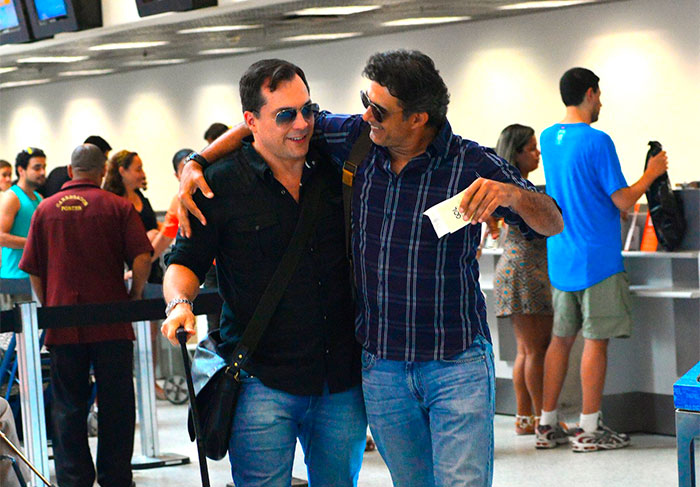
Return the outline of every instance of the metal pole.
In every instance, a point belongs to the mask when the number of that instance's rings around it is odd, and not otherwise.
[[[15,305],[19,309],[21,322],[21,332],[16,334],[17,342],[18,371],[20,391],[20,398],[25,450],[28,459],[44,477],[49,478],[49,469],[47,439],[40,357],[37,306],[37,302],[22,302]]]
[[[157,457],[159,453],[159,448],[155,399],[155,379],[152,358],[152,349],[150,327],[149,321],[140,321],[135,323],[136,329],[136,369],[138,404],[138,413],[140,428],[142,455],[149,457]]]
[[[137,394],[137,403],[142,455],[137,455],[132,458],[132,469],[144,469],[189,463],[189,457],[177,454],[160,453],[157,422],[155,395],[155,376],[153,367],[150,325],[150,321],[140,321],[134,323],[136,331],[136,342],[135,359]]]

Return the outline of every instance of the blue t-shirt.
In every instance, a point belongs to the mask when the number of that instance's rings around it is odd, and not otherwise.
[[[624,270],[621,252],[621,236],[620,213],[610,196],[618,190],[627,186],[612,139],[605,133],[595,129],[584,123],[571,124],[555,124],[542,132],[540,140],[543,165],[545,173],[547,193],[555,199],[562,210],[565,225],[563,232],[548,239],[548,262],[551,284],[560,291],[575,291],[585,289],[611,276]]]

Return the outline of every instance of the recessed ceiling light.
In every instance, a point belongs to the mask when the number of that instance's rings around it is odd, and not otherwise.
[[[15,62],[20,63],[70,63],[82,61],[89,59],[89,56],[58,56],[54,57],[46,56],[37,56],[33,57],[29,57],[19,59]]]
[[[19,68],[16,67],[0,67],[0,74],[6,73],[10,72],[15,71]]]
[[[51,81],[50,79],[38,79],[34,80],[29,80],[19,81],[0,83],[0,89],[5,88],[11,88],[18,87],[35,85],[47,83]]]
[[[557,0],[545,1],[539,0],[541,1],[529,1],[496,7],[500,10],[513,10],[528,9],[549,8],[564,7],[586,3],[591,3],[597,0]]]
[[[210,26],[186,29],[177,31],[178,34],[186,34],[209,33],[225,32],[232,31],[247,30],[259,28],[263,26],[259,24],[255,25],[230,25]]]
[[[186,59],[155,59],[151,60],[145,60],[131,61],[124,64],[126,66],[148,66],[169,65],[180,64],[186,62]]]
[[[382,7],[379,5],[366,5],[362,6],[340,6],[328,7],[308,8],[290,12],[286,15],[309,16],[329,16],[350,15],[375,10]]]
[[[94,69],[92,70],[85,70],[67,71],[59,73],[59,76],[82,76],[101,75],[113,73],[115,69]]]
[[[344,39],[353,37],[357,36],[361,34],[360,32],[350,32],[348,33],[322,34],[311,34],[294,36],[290,37],[286,37],[279,40],[286,42],[305,41],[320,41],[329,40]]]
[[[93,46],[89,48],[89,50],[96,51],[110,50],[131,49],[142,49],[152,47],[156,47],[165,45],[169,43],[168,41],[153,41],[149,42],[139,42],[117,43],[112,43]]]
[[[471,20],[471,17],[467,16],[446,16],[444,17],[432,17],[412,18],[408,18],[390,21],[382,23],[383,26],[411,26],[424,25],[448,23]]]
[[[213,49],[203,50],[198,53],[201,55],[216,55],[237,54],[255,51],[260,48],[256,47],[239,47],[237,48],[219,48]]]

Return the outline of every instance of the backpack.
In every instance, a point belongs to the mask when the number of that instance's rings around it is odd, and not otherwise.
[[[671,251],[677,248],[684,236],[686,228],[682,201],[678,195],[673,192],[668,175],[666,172],[653,181],[646,193],[649,210],[656,235],[661,246],[667,251]],[[649,141],[650,148],[647,154],[645,164],[646,169],[650,158],[662,151],[662,145],[656,141]]]

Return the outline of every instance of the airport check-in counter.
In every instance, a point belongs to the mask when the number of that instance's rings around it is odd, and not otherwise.
[[[681,191],[687,224],[687,231],[679,249],[672,252],[660,250],[656,252],[623,251],[624,265],[629,277],[632,300],[632,317],[634,326],[631,338],[610,340],[608,352],[608,368],[602,409],[606,422],[614,429],[630,432],[640,431],[652,433],[675,434],[673,392],[673,383],[700,360],[700,189],[686,189]],[[493,276],[502,248],[483,249],[480,261],[480,284],[487,300],[488,322],[492,332],[496,365],[497,413],[515,414],[515,400],[512,388],[512,368],[516,353],[516,344],[510,319],[495,317],[494,309]],[[578,362],[572,353],[562,402],[566,402],[566,388],[580,388]],[[636,225],[642,229],[647,211],[643,209],[637,217]],[[577,398],[570,407],[580,407],[580,392],[574,390],[573,396]],[[630,223],[629,219],[623,225],[622,232],[623,244]]]

